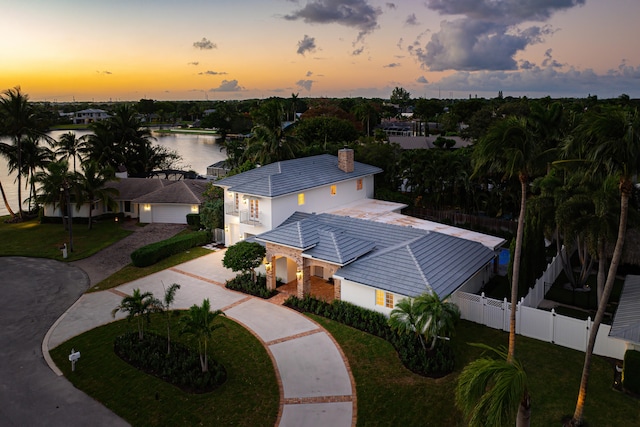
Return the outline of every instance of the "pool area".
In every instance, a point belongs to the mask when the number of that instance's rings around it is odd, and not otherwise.
[[[505,248],[502,248],[499,254],[499,261],[498,261],[500,266],[507,266],[510,260],[510,250]]]

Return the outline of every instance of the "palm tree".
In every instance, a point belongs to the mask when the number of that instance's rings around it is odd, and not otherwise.
[[[117,203],[114,198],[119,194],[117,189],[110,187],[106,187],[107,183],[115,179],[115,173],[109,166],[102,168],[93,160],[82,163],[83,174],[78,174],[78,190],[79,196],[76,201],[78,208],[86,201],[90,204],[89,208],[88,229],[92,230],[92,218],[93,204],[96,200],[101,202],[107,207],[113,209],[117,208]]]
[[[418,309],[418,304],[416,304],[416,298],[405,298],[398,302],[390,314],[388,322],[389,326],[400,333],[408,334],[413,332],[418,338],[424,350],[426,350],[426,346],[422,337],[421,329],[422,319],[421,320],[422,314]]]
[[[151,312],[155,311],[155,300],[151,292],[141,292],[139,288],[133,290],[133,295],[124,297],[119,305],[113,309],[111,313],[114,318],[118,311],[127,312],[127,320],[136,319],[137,321],[138,334],[139,340],[144,340],[144,330],[143,317],[145,317],[149,323]]]
[[[54,160],[55,155],[48,147],[38,144],[42,138],[39,134],[30,134],[22,141],[22,175],[26,178],[29,185],[29,210],[31,210],[31,203],[35,197],[36,190],[34,177],[38,170],[44,170],[47,164]],[[16,163],[10,160],[9,165],[10,171],[17,167]]]
[[[166,316],[167,326],[167,354],[170,354],[171,350],[170,327],[171,322],[170,321],[171,314],[174,313],[169,309],[173,303],[175,299],[175,295],[177,291],[181,286],[176,283],[171,284],[168,288],[164,288],[164,284],[163,282],[164,295],[163,300],[157,300],[156,303],[160,311],[164,312]]]
[[[456,388],[456,404],[466,416],[470,427],[491,426],[504,426],[512,424],[515,415],[517,427],[525,427],[529,425],[530,417],[530,400],[527,387],[527,378],[525,370],[516,358],[507,362],[508,355],[504,348],[497,349],[481,344],[471,344],[495,353],[499,358],[493,358],[485,356],[473,361],[465,367],[458,377],[458,382]],[[518,407],[517,413],[513,410]]]
[[[420,333],[427,339],[431,340],[430,350],[434,349],[438,338],[447,337],[454,333],[456,324],[460,317],[460,312],[458,308],[454,303],[441,300],[435,292],[423,294],[416,298],[416,303],[418,312],[422,313],[420,321]]]
[[[70,208],[66,204],[64,188],[75,188],[75,185],[77,176],[69,171],[69,165],[67,161],[55,161],[49,163],[44,170],[36,173],[33,179],[35,183],[39,184],[36,195],[36,202],[40,204],[51,204],[54,210],[58,205],[60,208],[60,213],[62,217],[65,211]]]
[[[546,167],[544,147],[536,138],[525,119],[510,116],[493,124],[484,137],[479,140],[475,147],[474,154],[474,176],[484,171],[503,174],[503,179],[517,177],[520,184],[520,205],[513,262],[513,270],[511,288],[511,294],[510,329],[507,362],[511,362],[514,358],[515,348],[516,322],[516,310],[518,295],[518,283],[521,260],[528,187],[530,179]]]
[[[211,337],[213,331],[221,327],[221,324],[214,324],[216,317],[224,314],[221,310],[211,311],[209,299],[204,299],[201,306],[194,305],[190,307],[189,311],[179,320],[182,325],[182,333],[194,337],[198,342],[198,347],[202,372],[208,372],[208,356],[207,351],[208,341]]]
[[[32,107],[28,100],[28,96],[22,93],[20,87],[5,90],[0,98],[0,109],[4,114],[4,132],[12,138],[16,151],[16,165],[18,188],[18,217],[22,219],[22,186],[21,182],[22,160],[22,145],[24,136],[34,132],[35,126],[34,112]]]
[[[73,159],[73,171],[76,172],[76,158],[82,153],[87,141],[82,138],[78,138],[74,132],[68,132],[60,136],[62,137],[54,144],[57,149],[55,153],[62,159],[65,160]]]
[[[640,170],[640,117],[637,111],[630,113],[618,107],[587,115],[585,119],[584,130],[590,142],[589,159],[592,163],[594,170],[604,170],[611,175],[619,176],[620,206],[620,215],[617,238],[602,294],[589,336],[575,411],[570,422],[571,426],[578,426],[582,424],[592,357],[598,331],[603,318],[621,258],[625,240],[628,216],[629,202],[634,189],[633,178]]]

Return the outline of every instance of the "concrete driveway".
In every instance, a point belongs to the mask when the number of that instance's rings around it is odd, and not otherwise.
[[[45,362],[41,348],[44,337],[50,327],[83,293],[89,287],[89,280],[85,272],[78,268],[53,260],[13,257],[0,257],[0,288],[3,306],[0,312],[0,323],[2,330],[0,339],[0,426],[7,426],[124,426],[128,424],[97,402],[76,388],[63,377],[57,376]]]

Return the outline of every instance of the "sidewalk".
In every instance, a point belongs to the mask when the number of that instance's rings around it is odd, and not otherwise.
[[[317,324],[301,314],[282,306],[224,288],[225,281],[235,276],[233,272],[224,268],[221,261],[225,251],[219,251],[137,280],[107,291],[85,294],[57,320],[48,332],[43,342],[43,353],[51,369],[59,375],[62,374],[49,359],[48,350],[85,331],[112,321],[111,311],[121,300],[123,294],[130,294],[137,288],[161,296],[164,292],[162,288],[178,282],[182,287],[177,293],[173,308],[186,309],[209,298],[212,310],[221,309],[230,318],[241,324],[249,330],[262,342],[273,361],[280,390],[280,408],[277,426],[355,426],[356,407],[355,386],[348,363],[341,350],[330,335]],[[119,313],[115,319],[124,318],[124,314]]]

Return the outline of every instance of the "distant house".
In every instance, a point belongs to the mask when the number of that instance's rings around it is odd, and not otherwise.
[[[89,124],[95,122],[104,120],[110,117],[106,111],[99,109],[86,109],[75,112],[72,119],[74,124]]]
[[[470,292],[478,291],[497,271],[497,252],[505,239],[402,215],[399,211],[406,205],[373,199],[373,177],[381,169],[354,161],[352,149],[339,150],[338,156],[324,155],[278,162],[223,179],[215,183],[225,189],[225,235],[228,246],[248,237],[266,246],[267,253],[263,270],[267,275],[267,286],[273,290],[277,279],[294,285],[298,296],[313,294],[313,285],[320,283],[333,285],[333,297],[388,314],[399,300],[426,292],[435,292],[444,298],[459,290]]]
[[[206,175],[215,179],[219,179],[225,177],[230,170],[227,164],[226,160],[221,160],[207,167],[206,171]]]
[[[113,210],[98,201],[84,204],[78,208],[74,203],[73,217],[88,217],[90,208],[94,218],[103,214],[116,213],[123,213],[125,217],[138,219],[144,223],[168,223],[187,224],[186,215],[190,213],[199,213],[199,207],[204,201],[203,195],[209,182],[202,180],[193,180],[189,179],[174,181],[159,179],[135,178],[123,178],[108,183],[106,187],[115,188],[119,193],[114,198],[118,206]],[[44,216],[61,216],[59,204],[54,207],[50,204],[44,206]]]

